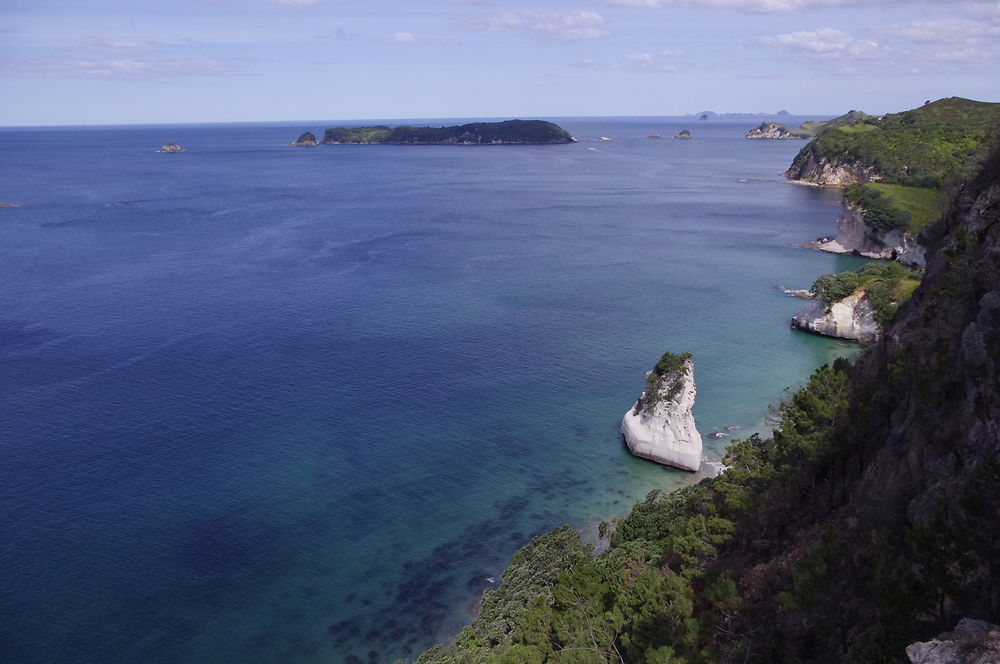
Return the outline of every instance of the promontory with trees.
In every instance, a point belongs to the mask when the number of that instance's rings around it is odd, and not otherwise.
[[[996,105],[949,98],[916,110],[825,129],[796,159],[789,177],[817,180],[837,168],[851,177],[839,185],[874,182],[932,192],[943,201],[918,232],[927,255],[921,284],[893,263],[818,280],[813,289],[822,307],[855,288],[874,288],[872,311],[886,331],[853,362],[841,359],[816,371],[807,383],[778,406],[774,431],[733,441],[725,453],[722,473],[675,492],[653,491],[624,518],[600,525],[608,548],[598,556],[567,526],[535,538],[515,555],[498,586],[484,592],[479,617],[452,642],[423,653],[417,664],[704,664],[802,662],[862,664],[947,661],[922,657],[931,650],[960,653],[960,662],[994,662],[1000,643],[1000,425],[1000,145]],[[884,201],[853,188],[847,204],[877,209],[878,225],[912,224],[920,196],[881,190]],[[910,212],[909,220],[883,208],[885,203]]]

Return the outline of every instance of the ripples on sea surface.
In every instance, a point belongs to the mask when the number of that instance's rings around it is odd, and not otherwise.
[[[728,425],[759,427],[769,402],[845,349],[835,342],[794,332],[786,324],[802,300],[784,297],[773,286],[808,287],[817,274],[855,267],[858,261],[797,249],[792,243],[834,233],[837,193],[785,184],[779,176],[802,143],[741,139],[759,120],[652,119],[560,120],[580,144],[530,147],[282,146],[300,133],[336,123],[1,130],[0,151],[7,166],[0,201],[25,206],[0,209],[0,477],[1,638],[7,662],[48,662],[390,662],[452,637],[471,617],[481,592],[531,536],[566,522],[593,538],[597,521],[620,515],[651,489],[682,486],[698,477],[631,458],[617,433],[620,418],[641,390],[644,373],[665,350],[694,353],[699,393],[695,414],[704,435]],[[646,139],[654,131],[668,137],[687,126],[696,137],[688,141]],[[185,145],[185,154],[158,154],[165,140]],[[707,441],[706,456],[719,459],[725,441]]]

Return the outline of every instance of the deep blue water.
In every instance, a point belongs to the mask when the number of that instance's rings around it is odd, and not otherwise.
[[[664,350],[694,353],[699,391],[696,415],[703,435],[728,425],[760,427],[768,405],[845,347],[790,330],[786,322],[802,302],[780,294],[774,286],[808,287],[817,274],[854,267],[858,261],[794,248],[793,243],[833,233],[838,194],[784,183],[779,176],[802,143],[741,139],[758,120],[562,119],[580,144],[530,147],[282,146],[303,131],[332,125],[251,125],[0,130],[0,203],[22,203],[0,211],[0,631],[5,662],[325,662],[394,660],[451,637],[469,620],[481,592],[529,536],[566,522],[592,537],[597,521],[624,513],[652,488],[677,487],[698,477],[631,458],[618,435],[619,418],[642,389],[644,373]],[[654,130],[668,137],[686,126],[695,140],[647,140]],[[188,147],[182,155],[155,152],[165,140]],[[718,460],[725,442],[707,441],[706,456]]]

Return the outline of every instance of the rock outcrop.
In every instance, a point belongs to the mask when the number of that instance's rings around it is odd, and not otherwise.
[[[688,355],[676,356],[666,353],[653,371],[647,373],[647,389],[622,419],[621,431],[632,454],[659,463],[687,470],[696,470],[700,467],[703,445],[701,436],[697,430],[692,412],[696,394],[693,359]]]
[[[791,327],[820,335],[857,341],[863,344],[875,343],[881,336],[881,329],[875,318],[875,312],[864,290],[860,290],[828,307],[824,301],[817,299],[809,303],[792,317]]]
[[[183,152],[187,150],[176,143],[168,143],[163,144],[159,151],[163,153],[170,153]]]
[[[901,231],[880,231],[872,228],[865,223],[863,210],[855,208],[845,201],[840,215],[837,221],[837,236],[833,239],[819,240],[814,247],[831,253],[846,254],[851,253],[874,259],[896,260],[909,267],[924,268],[926,264],[926,251],[915,235]]]
[[[303,147],[314,147],[318,145],[318,142],[314,134],[310,132],[305,132],[294,142],[289,144],[290,146]]]
[[[781,140],[794,139],[806,139],[810,137],[804,134],[797,134],[792,132],[783,124],[772,122],[764,122],[759,126],[749,131],[744,137],[748,139],[777,139]]]
[[[690,131],[686,129],[683,129],[672,138],[679,139],[691,139],[692,135]]]
[[[980,620],[966,618],[961,620],[953,631],[938,635],[935,639],[925,642],[918,642],[906,647],[906,654],[911,664],[1000,664],[1000,627]]]
[[[814,151],[807,149],[813,144],[809,144],[795,159],[789,169],[781,174],[791,180],[823,186],[844,186],[858,182],[866,182],[879,180],[882,176],[876,172],[875,167],[844,158],[843,161],[816,155]]]

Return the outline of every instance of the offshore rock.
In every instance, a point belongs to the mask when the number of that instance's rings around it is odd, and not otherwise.
[[[904,265],[923,269],[926,265],[926,250],[918,241],[915,235],[901,231],[879,231],[868,226],[864,220],[864,210],[856,208],[844,201],[842,211],[837,220],[837,236],[832,240],[822,240],[816,243],[816,248],[830,253],[847,254],[851,253],[870,258],[892,260],[896,260]]]
[[[290,143],[289,146],[304,147],[317,147],[318,142],[314,134],[310,132],[305,132],[294,142]]]
[[[832,304],[828,309],[826,303],[818,299],[811,302],[794,315],[791,321],[791,327],[820,335],[857,341],[863,344],[873,343],[881,338],[881,329],[875,318],[875,312],[864,290],[860,290],[847,297]]]
[[[1000,664],[1000,627],[981,620],[965,618],[960,621],[954,631],[941,634],[931,641],[913,643],[905,649],[911,664]]]
[[[655,371],[647,373],[647,389],[633,407],[623,417],[621,431],[632,454],[662,464],[693,471],[700,468],[703,444],[701,436],[696,427],[692,411],[696,395],[693,361],[688,355],[683,360],[679,368],[665,373],[656,380]],[[655,393],[652,399],[648,393],[651,386]]]
[[[163,144],[159,151],[159,152],[164,153],[170,153],[183,152],[187,150],[176,143],[168,143]]]

